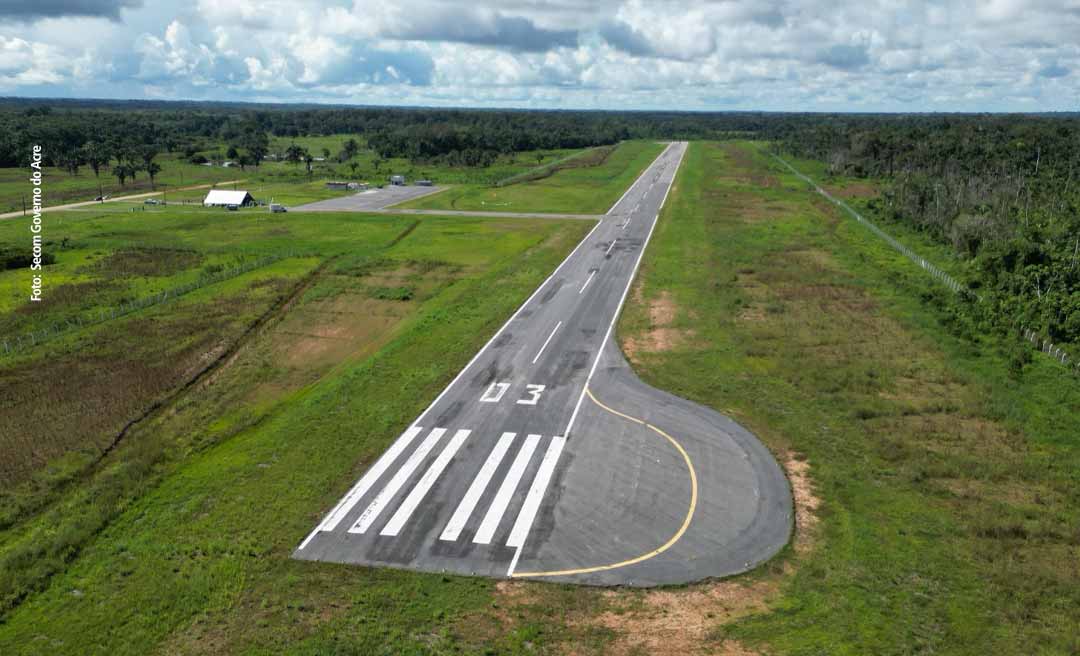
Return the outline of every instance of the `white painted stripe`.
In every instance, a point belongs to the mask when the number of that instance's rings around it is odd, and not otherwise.
[[[530,531],[551,478],[558,460],[565,444],[565,438],[558,436],[554,436],[545,453],[519,514],[506,543],[507,547],[522,547]]]
[[[621,227],[623,229],[624,229],[630,224],[632,219],[630,218],[628,218]]]
[[[303,549],[319,531],[333,531],[340,522],[351,510],[422,430],[422,427],[414,426],[406,430],[361,478],[338,503],[334,508],[301,544],[299,548]]]
[[[668,152],[673,146],[675,142],[671,142],[645,171],[643,172],[606,213],[609,215],[613,213],[615,209],[623,200],[640,182],[644,180],[650,171],[653,164],[660,161]]]
[[[519,546],[515,551],[510,564],[507,574],[508,578],[513,576],[515,570],[519,560],[522,550]]]
[[[637,272],[658,220],[659,212],[654,217],[653,221],[639,254],[618,305],[595,357],[576,404],[563,436],[568,438],[584,399],[588,385],[594,374],[614,326],[620,314],[626,298]],[[682,160],[682,153],[680,153],[672,177],[672,184]]]
[[[610,253],[618,239],[614,239],[610,244],[608,248],[605,253],[606,256]]]
[[[490,544],[515,490],[540,439],[540,434],[530,434],[526,438],[511,467],[499,488],[493,501],[482,521],[473,542],[480,544]]]
[[[513,432],[504,432],[472,482],[441,535],[439,540],[450,541],[455,541],[461,533],[494,474],[517,434]]]
[[[585,282],[579,290],[579,294],[583,293],[586,288],[593,278],[596,273],[595,269],[594,271],[591,271],[588,277]]]
[[[550,342],[556,332],[562,324],[562,321],[559,321],[553,329],[541,347],[532,361],[532,365],[536,363]]]
[[[594,227],[577,245],[559,265],[537,288],[530,296],[495,333],[435,399],[413,422],[414,426],[420,422],[440,401],[484,352],[502,333],[507,327],[557,274],[562,268],[589,239],[603,223],[602,218]]]
[[[404,485],[408,479],[426,457],[447,430],[443,428],[435,428],[424,440],[364,511],[348,532],[361,534],[365,533],[390,501]]]
[[[396,536],[400,531],[429,491],[471,432],[463,429],[457,431],[446,446],[420,479],[379,534],[385,536]]]

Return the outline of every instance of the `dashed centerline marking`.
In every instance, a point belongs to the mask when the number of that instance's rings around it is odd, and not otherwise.
[[[546,348],[556,332],[562,324],[562,321],[559,321],[556,325],[535,356],[532,361],[532,365],[536,363]]]
[[[593,278],[596,273],[596,270],[592,270],[589,275],[585,282],[579,290],[579,294],[583,293],[586,288]]]
[[[605,253],[605,256],[609,254],[615,245],[617,241],[617,239],[613,239]]]

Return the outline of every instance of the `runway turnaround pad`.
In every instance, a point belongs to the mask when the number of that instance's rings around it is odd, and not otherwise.
[[[612,330],[686,147],[684,142],[667,147],[618,203],[436,399],[367,471],[296,549],[295,558],[496,577],[530,578],[600,585],[641,585],[677,584],[747,571],[777,553],[790,537],[793,518],[791,493],[783,471],[755,436],[721,414],[645,385],[633,374],[613,340]]]

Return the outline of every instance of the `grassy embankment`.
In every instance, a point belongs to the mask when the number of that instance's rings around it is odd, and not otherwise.
[[[0,629],[0,653],[40,653],[42,648],[83,653],[211,652],[257,650],[317,653],[338,648],[364,653],[409,653],[454,644],[454,616],[490,602],[489,582],[293,562],[287,556],[327,507],[437,392],[590,227],[581,223],[433,219],[413,220],[321,215],[250,229],[255,234],[299,242],[288,230],[324,237],[334,246],[313,244],[325,257],[339,252],[275,320],[257,332],[230,362],[134,429],[106,459],[0,534],[0,585],[5,609]],[[102,237],[132,226],[108,223],[97,225]],[[249,294],[256,281],[235,290]],[[365,240],[382,246],[364,251]],[[183,226],[190,216],[173,216]]]
[[[549,177],[498,187],[475,185],[456,186],[440,193],[400,204],[395,207],[429,209],[477,210],[598,214],[606,213],[640,174],[663,150],[664,145],[651,141],[629,141],[621,144],[598,164],[584,158],[569,161],[576,166],[561,169]]]

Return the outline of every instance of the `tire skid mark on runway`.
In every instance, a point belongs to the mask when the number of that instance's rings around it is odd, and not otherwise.
[[[688,529],[691,523],[696,509],[698,497],[698,483],[695,469],[688,453],[676,439],[661,429],[641,419],[636,418],[609,407],[597,399],[587,386],[586,395],[600,408],[623,419],[645,426],[663,437],[681,454],[687,466],[691,487],[688,511],[680,527],[670,539],[658,548],[637,557],[610,564],[571,569],[548,571],[516,572],[515,569],[520,551],[519,547],[507,576],[513,578],[528,578],[570,576],[610,570],[633,565],[650,559],[667,551],[679,541]]]

